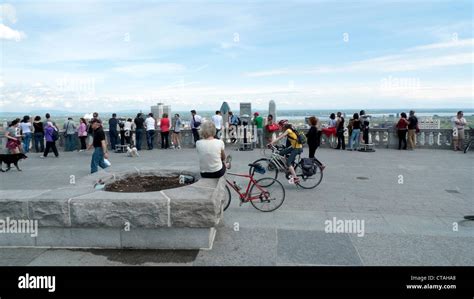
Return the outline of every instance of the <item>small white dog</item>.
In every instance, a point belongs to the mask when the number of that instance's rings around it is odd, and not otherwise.
[[[127,147],[127,156],[130,157],[138,157],[140,156],[137,149],[135,148],[137,147],[130,148],[128,145]]]

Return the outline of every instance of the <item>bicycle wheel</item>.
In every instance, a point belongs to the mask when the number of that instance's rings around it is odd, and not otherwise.
[[[229,206],[231,201],[231,192],[228,186],[226,184],[225,188],[226,188],[225,196],[223,204],[224,209],[223,207],[224,212]]]
[[[464,152],[465,153],[467,153],[468,152],[471,145],[472,140],[471,142],[470,140],[465,147]]]
[[[262,178],[255,183],[251,188],[249,192],[249,196],[254,197],[258,196],[260,198],[249,201],[257,210],[264,212],[269,212],[273,211],[277,209],[281,206],[284,201],[285,197],[285,190],[283,186],[279,181],[272,178]],[[262,183],[263,184],[269,187],[263,187]]]
[[[278,175],[278,168],[273,163],[270,159],[265,158],[261,158],[261,159],[255,161],[251,164],[257,164],[257,163],[261,165],[265,171],[265,173],[260,173],[256,171],[254,171],[254,167],[250,167],[249,170],[249,175],[253,176],[255,180],[258,180],[262,178],[266,178],[268,177],[272,178],[277,179]],[[267,185],[260,185],[263,187],[267,187]],[[267,182],[271,184],[273,182]]]
[[[316,173],[310,176],[304,175],[302,167],[300,163],[296,164],[295,169],[296,176],[299,178],[299,182],[295,184],[305,189],[312,189],[318,186],[321,182],[323,177],[323,173],[319,165],[315,162],[314,161],[314,166],[316,170]]]

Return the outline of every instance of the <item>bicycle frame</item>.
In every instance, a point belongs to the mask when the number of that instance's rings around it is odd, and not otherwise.
[[[283,172],[287,172],[288,170],[288,168],[286,158],[285,156],[280,155],[279,150],[276,148],[274,148],[273,151],[272,156],[271,154],[270,160],[278,169],[279,170]],[[298,164],[301,159],[301,154],[298,154],[293,165],[294,165]]]
[[[276,152],[274,153],[273,153],[270,159],[271,162],[281,171],[285,171],[287,170],[286,159],[285,157]]]
[[[230,173],[230,172],[225,175],[229,175],[243,177],[248,178],[249,180],[245,193],[241,193],[235,186],[227,177],[225,178],[227,183],[239,196],[240,200],[245,202],[260,199],[260,194],[256,196],[252,197],[250,196],[249,192],[252,186],[256,186],[261,192],[266,192],[266,190],[261,187],[253,177],[254,176],[243,174],[242,174]]]

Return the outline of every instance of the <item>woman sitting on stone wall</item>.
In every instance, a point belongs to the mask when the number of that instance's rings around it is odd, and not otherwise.
[[[225,173],[226,169],[225,162],[226,157],[225,150],[225,146],[223,141],[219,139],[215,139],[214,137],[216,134],[216,128],[213,122],[207,121],[203,123],[202,122],[200,131],[201,135],[201,139],[196,142],[196,148],[199,156],[200,170],[202,178],[218,178],[222,177]]]

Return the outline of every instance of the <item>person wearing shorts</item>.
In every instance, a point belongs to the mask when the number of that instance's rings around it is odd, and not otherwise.
[[[274,140],[270,144],[272,145],[276,143],[280,140],[285,137],[289,140],[290,146],[279,152],[281,156],[289,155],[287,159],[287,165],[292,177],[294,183],[298,183],[299,179],[296,175],[295,170],[293,164],[295,160],[297,155],[301,154],[303,151],[303,146],[298,141],[298,136],[290,123],[285,123],[281,128],[282,133]]]
[[[172,122],[172,144],[171,148],[181,149],[180,142],[180,134],[182,122],[179,114],[175,114],[175,115]]]

